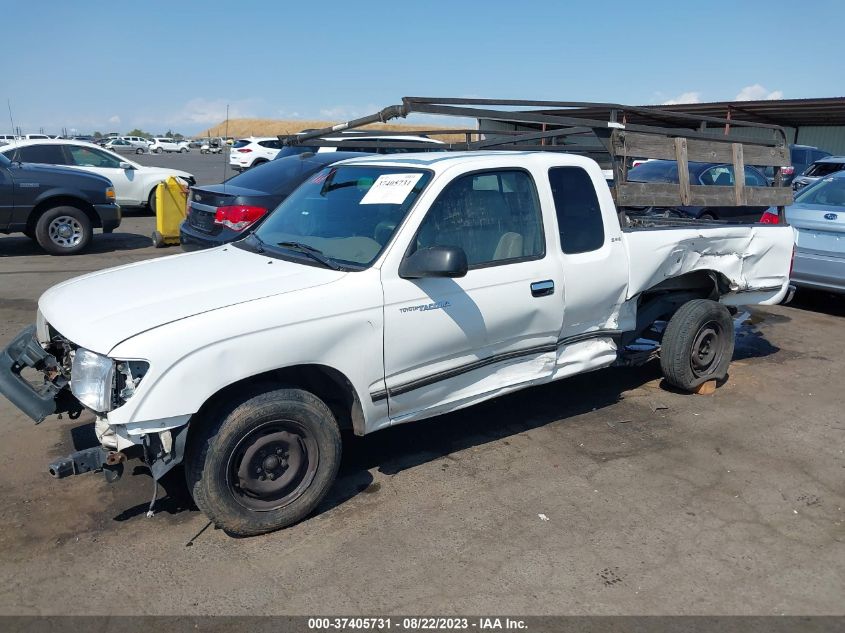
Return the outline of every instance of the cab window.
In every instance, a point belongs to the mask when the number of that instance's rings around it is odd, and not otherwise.
[[[539,203],[533,180],[526,172],[518,170],[501,170],[465,175],[451,182],[432,205],[417,234],[416,249],[438,246],[456,246],[464,249],[470,269],[522,260],[543,258],[545,251],[542,222]]]
[[[549,176],[557,217],[562,251],[567,254],[576,254],[592,251],[601,248],[605,240],[602,213],[593,183],[586,171],[579,167],[560,167],[549,169]]]

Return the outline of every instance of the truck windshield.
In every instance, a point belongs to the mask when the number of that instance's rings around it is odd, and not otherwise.
[[[256,231],[253,238],[238,242],[239,247],[320,265],[315,253],[334,267],[359,270],[369,266],[384,248],[431,177],[431,172],[426,170],[362,165],[355,165],[329,167],[314,174],[280,204]]]

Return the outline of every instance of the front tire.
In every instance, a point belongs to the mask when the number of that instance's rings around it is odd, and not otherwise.
[[[160,147],[159,147],[154,150],[156,154],[161,154],[163,153],[163,149]]]
[[[88,246],[92,238],[93,230],[91,221],[83,211],[75,207],[69,206],[57,206],[45,211],[39,218],[35,227],[35,239],[42,248],[47,252],[54,255],[72,255],[84,251]]]
[[[677,388],[690,392],[709,380],[725,380],[733,353],[735,340],[733,321],[726,307],[713,300],[699,299],[684,303],[670,319],[663,336],[660,355],[661,367],[666,381]]]
[[[141,147],[137,148],[135,152],[137,156],[144,153],[144,151]]]
[[[189,150],[188,149],[183,147],[183,148],[180,149],[180,153],[184,153],[182,154],[188,153]]]
[[[214,418],[209,420],[189,442],[186,469],[187,484],[198,507],[219,527],[235,536],[251,536],[283,528],[304,519],[326,495],[335,479],[341,458],[341,436],[335,417],[325,403],[311,393],[298,389],[275,389],[253,395],[224,409]]]

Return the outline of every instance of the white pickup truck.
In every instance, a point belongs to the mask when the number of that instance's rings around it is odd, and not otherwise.
[[[656,340],[666,380],[688,391],[705,381],[725,379],[734,344],[732,305],[779,303],[787,294],[794,230],[783,225],[733,225],[687,222],[683,226],[621,227],[610,191],[598,163],[581,156],[547,152],[475,152],[378,155],[337,163],[307,180],[247,239],[210,250],[161,258],[97,272],[60,284],[40,297],[37,324],[24,331],[0,354],[0,391],[37,422],[54,413],[93,410],[102,447],[76,453],[51,465],[54,477],[101,469],[113,480],[132,449],[142,454],[157,479],[182,460],[193,499],[217,526],[243,536],[284,527],[308,515],[332,486],[341,456],[341,428],[362,435],[396,424],[425,419],[524,388],[613,365],[645,360],[635,340]],[[35,387],[19,375],[28,365],[44,372],[44,383]]]

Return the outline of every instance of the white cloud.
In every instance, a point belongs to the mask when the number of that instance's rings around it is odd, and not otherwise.
[[[734,100],[739,101],[768,100],[776,100],[784,98],[783,91],[780,90],[770,91],[759,83],[744,87],[736,96]]]
[[[116,125],[118,125],[121,123],[121,119],[118,115],[114,115],[108,119],[108,123]]]
[[[168,118],[168,122],[175,125],[184,124],[214,125],[225,120],[227,113],[227,101],[223,99],[216,99],[210,100],[199,97],[190,100],[184,104],[180,111]],[[228,118],[251,118],[255,116],[252,108],[253,102],[249,100],[228,102]]]
[[[690,92],[685,92],[669,100],[663,101],[663,105],[670,105],[683,104],[698,103],[700,102],[701,92],[697,91],[688,91]]]
[[[345,121],[357,118],[377,112],[381,108],[373,104],[368,104],[364,106],[337,105],[327,108],[320,109],[319,114],[321,118],[333,120],[340,120]]]

